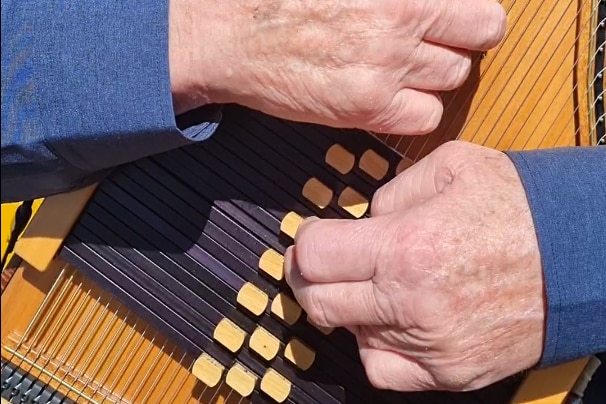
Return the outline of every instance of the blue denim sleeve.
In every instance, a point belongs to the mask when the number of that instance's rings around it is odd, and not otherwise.
[[[207,106],[196,112],[196,122],[182,128],[174,115],[170,85],[168,57],[168,0],[123,0],[119,1],[91,0],[81,4],[65,0],[51,1],[29,0],[2,0],[1,24],[2,106],[2,202],[32,199],[74,189],[99,180],[109,169],[134,160],[208,138],[214,131],[220,119],[219,106]]]
[[[520,175],[527,194],[534,221],[542,258],[547,306],[546,331],[543,354],[538,367],[546,367],[593,354],[606,351],[606,213],[606,147],[581,147],[531,151],[508,152]]]

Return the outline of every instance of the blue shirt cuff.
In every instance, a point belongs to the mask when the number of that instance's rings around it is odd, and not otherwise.
[[[207,139],[214,133],[221,119],[220,106],[210,105],[195,110],[195,120],[189,119],[186,127],[179,123],[174,114],[170,82],[168,43],[169,0],[151,1],[124,0],[120,1],[91,0],[77,6],[71,1],[6,0],[2,5],[2,201],[62,192],[89,182],[102,171],[148,156]],[[10,183],[12,189],[5,191],[3,186]]]
[[[551,366],[606,350],[606,214],[606,147],[577,147],[546,150],[507,152],[517,169],[525,189],[532,214],[541,253],[547,309],[544,350],[538,367]]]

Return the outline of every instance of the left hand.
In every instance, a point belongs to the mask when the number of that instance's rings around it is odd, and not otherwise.
[[[399,135],[417,135],[431,133],[442,120],[444,106],[438,93],[462,87],[472,70],[470,50],[487,51],[500,43],[506,33],[507,17],[504,7],[496,0],[376,0],[350,1],[331,0],[315,1],[287,0],[170,0],[169,33],[169,61],[171,85],[176,111],[181,112],[205,104],[238,104],[283,119]]]
[[[515,167],[506,155],[497,151],[464,142],[451,142],[442,146],[377,191],[372,202],[371,217],[359,220],[307,219],[299,228],[293,247],[288,249],[285,258],[286,279],[311,321],[323,326],[348,328],[357,337],[361,358],[370,381],[377,388],[405,391],[432,390],[460,391],[478,389],[535,365],[542,354],[545,315],[541,258],[528,202]]]

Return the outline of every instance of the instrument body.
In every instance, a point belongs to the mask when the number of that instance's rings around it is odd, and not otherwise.
[[[504,40],[496,49],[484,55],[477,55],[469,79],[461,88],[443,95],[445,106],[444,119],[436,131],[428,136],[401,137],[385,135],[378,136],[404,155],[415,161],[423,157],[445,141],[459,139],[502,150],[522,150],[596,144],[604,135],[603,91],[604,87],[603,38],[604,4],[598,1],[577,0],[540,2],[530,1],[501,1],[507,12],[509,27]]]
[[[352,343],[343,330],[322,330],[310,324],[292,301],[279,271],[280,257],[294,235],[298,215],[357,218],[367,214],[373,191],[445,141],[458,138],[502,150],[595,145],[604,137],[603,74],[605,1],[509,1],[502,2],[508,12],[509,28],[503,44],[484,55],[476,55],[472,75],[462,88],[445,94],[445,118],[435,133],[420,137],[402,137],[337,130],[277,120],[237,108],[229,109],[219,134],[208,143],[146,159],[123,168],[101,185],[46,199],[16,247],[15,256],[2,276],[2,368],[27,372],[35,383],[77,402],[171,403],[265,401],[319,402],[400,401],[399,395],[374,391],[364,382]],[[589,361],[584,359],[552,369],[520,375],[479,392],[459,394],[435,393],[402,395],[410,403],[451,402],[562,403]],[[15,402],[23,396],[22,384],[11,398]],[[10,389],[2,391],[3,397],[11,397]]]

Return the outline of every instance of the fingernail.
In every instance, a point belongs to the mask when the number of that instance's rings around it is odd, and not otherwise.
[[[320,220],[320,218],[316,216],[309,216],[303,220],[302,224],[312,223],[316,221]]]
[[[283,258],[284,258],[283,263],[283,270],[286,281],[289,283],[292,265],[293,253],[293,246],[289,246],[285,251]]]

